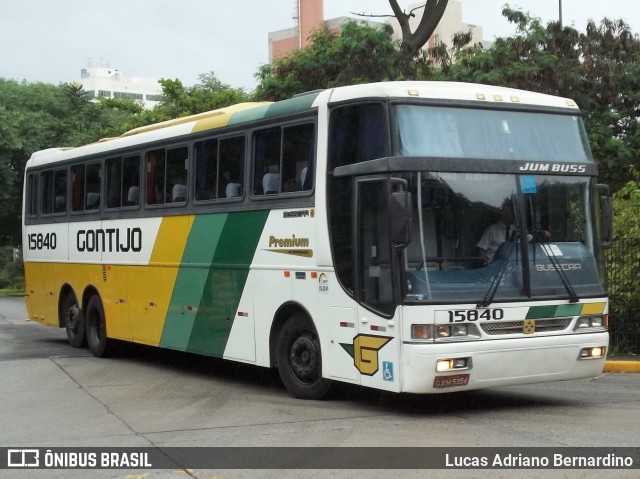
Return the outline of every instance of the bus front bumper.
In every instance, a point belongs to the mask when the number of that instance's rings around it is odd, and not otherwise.
[[[602,373],[605,363],[609,337],[607,331],[602,333],[576,334],[562,336],[440,343],[428,343],[424,344],[408,343],[403,344],[403,392],[412,393],[442,393],[501,386],[514,385],[594,377]],[[604,348],[602,356],[597,358],[589,357],[581,357],[581,352],[593,348]],[[443,370],[447,360],[451,360],[452,370]]]

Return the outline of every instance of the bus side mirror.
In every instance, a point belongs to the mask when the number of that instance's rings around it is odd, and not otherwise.
[[[613,241],[613,211],[611,198],[608,185],[602,184],[598,184],[597,189],[600,195],[600,213],[601,233],[600,238],[603,248],[611,248]]]
[[[391,193],[389,207],[391,241],[395,251],[402,251],[408,244],[411,240],[412,234],[412,197],[410,192],[406,191],[395,191]]]

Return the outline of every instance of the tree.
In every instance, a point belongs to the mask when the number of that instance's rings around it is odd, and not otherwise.
[[[0,245],[18,246],[21,240],[20,224],[22,192],[25,164],[33,152],[47,148],[62,146],[77,146],[95,141],[103,137],[119,133],[116,125],[122,124],[126,115],[121,112],[110,110],[90,101],[89,95],[77,84],[61,84],[57,86],[38,83],[31,84],[24,82],[0,79],[0,197],[3,207],[0,211]]]
[[[221,108],[249,100],[251,96],[241,88],[233,88],[218,79],[214,72],[210,72],[199,75],[199,82],[192,87],[185,87],[180,80],[162,79],[160,83],[163,91],[161,97],[160,104],[156,109],[164,114],[169,118],[191,115]]]
[[[637,119],[640,115],[640,40],[624,22],[605,19],[598,26],[590,21],[584,34],[570,27],[561,28],[556,21],[545,25],[538,19],[520,11],[505,7],[502,14],[519,28],[515,36],[497,39],[490,49],[484,49],[479,45],[465,46],[462,39],[451,52],[439,51],[435,58],[443,68],[434,73],[437,79],[502,85],[572,98],[580,106],[584,117],[590,145],[600,168],[600,177],[616,189],[625,183],[628,165],[640,165],[640,131]]]
[[[396,0],[388,0],[395,17],[398,21],[401,29],[402,37],[401,51],[406,55],[412,58],[418,55],[420,51],[428,41],[433,34],[443,15],[448,5],[448,0],[427,0],[424,6],[412,9],[409,13],[405,13],[399,6]],[[415,16],[415,11],[424,8],[420,21],[415,31],[412,31],[410,25],[410,19]]]
[[[427,43],[429,39],[433,34],[443,15],[448,5],[448,0],[427,0],[424,5],[412,9],[409,13],[405,13],[400,7],[397,0],[388,0],[394,15],[355,14],[364,17],[392,17],[396,18],[400,27],[401,38],[402,37],[397,64],[405,77],[412,73],[413,65],[415,59],[424,57],[422,49]],[[417,27],[413,31],[411,27],[411,19],[416,16],[415,11],[423,10]]]
[[[256,75],[260,82],[256,90],[256,98],[264,100],[281,100],[302,92],[344,85],[378,81],[402,79],[404,74],[398,68],[400,44],[392,39],[392,28],[388,25],[378,28],[362,23],[351,21],[345,23],[339,34],[325,29],[312,32],[310,45],[287,56],[275,59],[272,64],[262,66]],[[413,73],[429,68],[425,59],[413,63]]]

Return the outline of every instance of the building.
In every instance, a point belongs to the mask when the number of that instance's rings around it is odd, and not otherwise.
[[[118,69],[107,67],[89,67],[81,70],[81,83],[85,91],[92,93],[94,98],[102,97],[109,98],[128,98],[142,103],[147,108],[152,108],[158,103],[162,90],[161,86],[156,79],[141,77],[126,78]]]
[[[354,18],[342,17],[324,21],[323,0],[295,0],[294,14],[295,26],[291,28],[269,33],[269,58],[270,62],[275,58],[283,56],[297,49],[307,46],[310,33],[315,29],[324,28],[335,31],[339,31],[342,24]],[[483,43],[483,27],[462,23],[462,0],[449,0],[447,8],[433,35],[424,48],[434,47],[436,43],[443,42],[450,47],[452,38],[455,33],[471,31],[474,43]],[[401,39],[401,33],[399,25],[394,17],[388,21],[394,29],[394,38]],[[414,31],[420,20],[420,12],[409,21]],[[424,6],[424,1],[405,8],[407,12],[415,8]],[[371,25],[381,25],[381,23],[359,19]]]

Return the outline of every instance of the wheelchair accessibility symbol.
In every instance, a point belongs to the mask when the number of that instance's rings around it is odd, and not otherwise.
[[[394,382],[394,380],[393,363],[391,362],[383,361],[383,380],[385,381]]]

